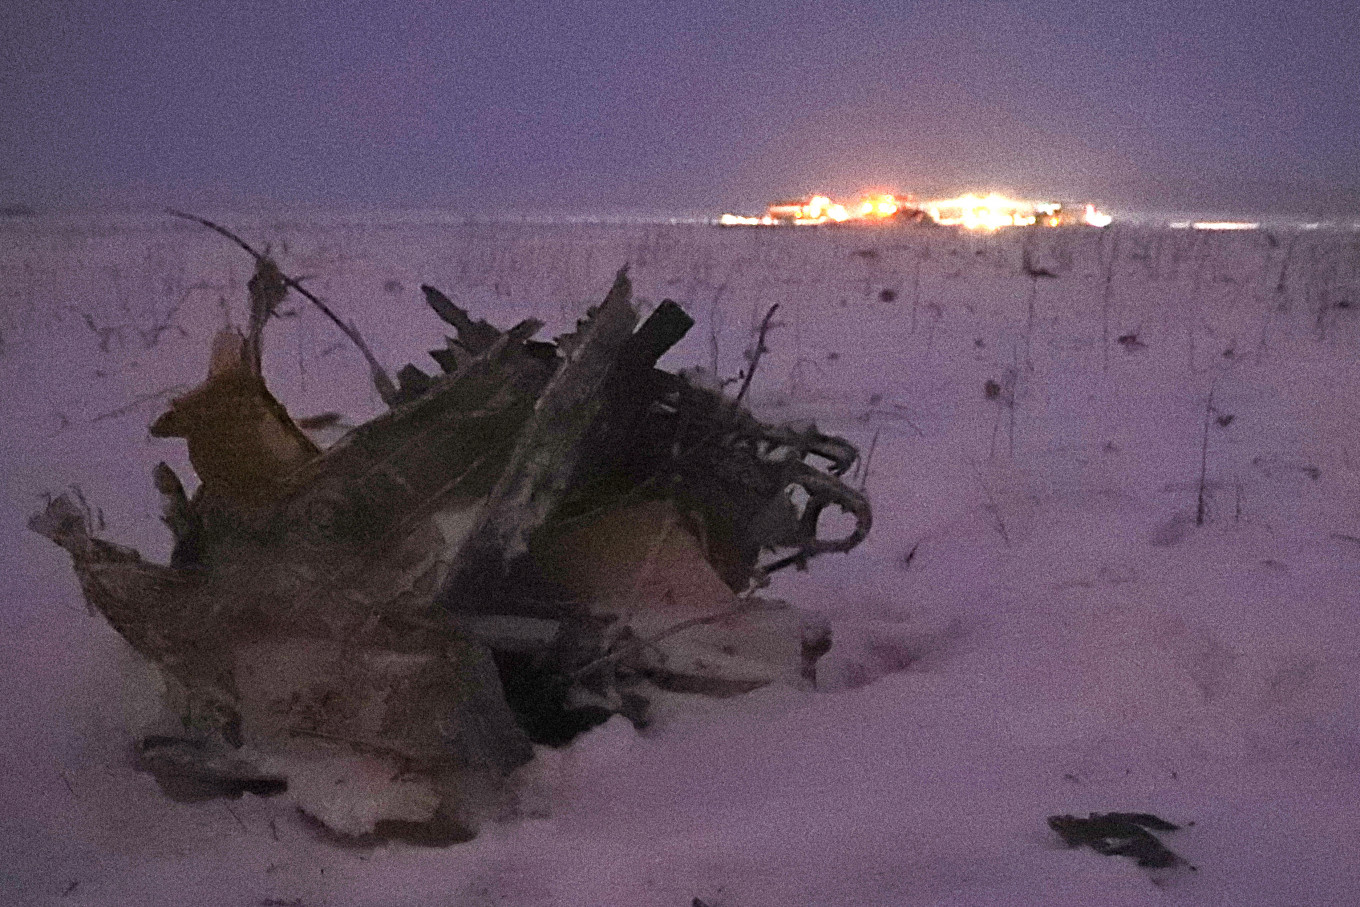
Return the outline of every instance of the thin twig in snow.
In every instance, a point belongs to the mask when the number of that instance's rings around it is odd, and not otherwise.
[[[921,256],[919,251],[914,261],[913,276],[913,288],[910,332],[913,336],[917,330],[917,326],[918,308],[920,300],[921,270]]]
[[[986,501],[986,509],[993,517],[996,528],[1007,547],[1012,546],[1008,531],[998,505],[983,477],[978,464],[973,462],[973,472]]]
[[[1201,457],[1200,472],[1197,491],[1196,526],[1202,526],[1204,522],[1206,513],[1206,485],[1208,441],[1214,394],[1216,389],[1216,382],[1211,385],[1204,412]]]
[[[1119,247],[1120,234],[1116,231],[1113,235],[1109,259],[1106,266],[1102,296],[1102,372],[1108,372],[1109,355],[1110,314],[1112,290]]]
[[[186,385],[180,384],[139,396],[129,403],[115,409],[96,415],[89,420],[89,424],[95,424],[127,414],[143,404],[182,392],[188,389]]]
[[[865,491],[873,458],[880,432],[876,430],[871,440],[870,446],[864,461],[863,469],[860,478],[858,489],[861,493]]]
[[[763,354],[768,351],[765,340],[773,317],[780,305],[776,302],[769,309],[763,319],[760,327],[756,346],[751,358],[743,383],[736,398],[736,403],[741,403],[749,390],[756,368]]]
[[[248,828],[232,807],[230,803],[224,803],[224,805],[232,817],[244,831],[248,832]]]
[[[385,404],[393,405],[397,398],[397,389],[355,327],[341,319],[313,293],[302,285],[297,279],[281,274],[284,285],[297,292],[314,305],[346,335],[357,347],[369,365],[373,382]],[[173,209],[166,209],[170,215],[192,221],[217,232],[241,247],[258,262],[270,260],[268,256],[258,251],[238,236],[225,228],[207,219]]]

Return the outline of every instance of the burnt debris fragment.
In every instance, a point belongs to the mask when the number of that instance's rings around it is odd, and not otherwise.
[[[656,366],[693,323],[680,306],[666,300],[640,323],[626,269],[573,332],[547,343],[532,339],[542,325],[528,320],[503,331],[473,317],[436,289],[423,287],[428,304],[457,334],[431,354],[439,370],[400,369],[395,388],[363,346],[389,409],[322,451],[269,392],[261,366],[261,331],[287,292],[300,288],[267,255],[257,255],[250,331],[222,331],[213,342],[208,377],[153,423],[153,436],[184,439],[199,484],[192,494],[164,462],[153,473],[176,552],[166,566],[100,537],[83,499],[57,496],[29,524],[69,552],[87,602],[163,674],[177,727],[142,740],[136,758],[174,797],[285,793],[331,831],[360,840],[393,828],[473,828],[512,772],[533,757],[532,744],[559,745],[615,714],[646,724],[659,702],[693,695],[732,696],[773,683],[810,684],[831,636],[824,618],[757,595],[769,572],[856,547],[870,529],[870,504],[841,479],[859,456],[853,445],[808,426],[766,425],[733,398]],[[843,538],[819,537],[819,517],[830,507],[846,511],[855,523]]]
[[[1180,866],[1196,869],[1191,864],[1165,846],[1152,831],[1165,832],[1180,830],[1180,826],[1148,813],[1091,813],[1086,819],[1070,815],[1054,815],[1047,819],[1049,827],[1058,834],[1067,845],[1073,848],[1086,846],[1103,855],[1124,856],[1134,859],[1139,867],[1162,869]]]

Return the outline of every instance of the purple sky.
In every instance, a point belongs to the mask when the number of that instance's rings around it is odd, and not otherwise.
[[[445,207],[464,212],[706,213],[759,208],[777,196],[814,190],[848,193],[873,184],[924,193],[983,187],[1095,200],[1125,208],[1354,214],[1360,211],[1360,13],[1352,0],[910,2],[572,2],[187,2],[4,2],[0,14],[0,204],[292,202]]]

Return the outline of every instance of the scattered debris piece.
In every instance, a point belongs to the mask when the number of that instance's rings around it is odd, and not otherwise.
[[[1251,465],[1260,471],[1266,478],[1275,479],[1291,476],[1301,476],[1315,482],[1321,478],[1321,468],[1313,464],[1291,460],[1284,457],[1268,455],[1255,456],[1251,461]]]
[[[1049,827],[1058,834],[1069,847],[1088,846],[1102,855],[1127,856],[1134,859],[1141,868],[1168,868],[1183,865],[1194,871],[1198,869],[1166,847],[1152,831],[1165,832],[1178,830],[1182,827],[1147,813],[1092,813],[1085,819],[1070,815],[1054,815],[1047,819]]]
[[[217,334],[205,383],[174,400],[152,427],[153,436],[184,438],[199,485],[192,495],[164,462],[153,475],[176,546],[169,565],[145,562],[136,551],[100,538],[88,503],[57,496],[28,525],[69,551],[87,602],[162,673],[181,727],[140,740],[136,761],[175,799],[286,793],[327,830],[354,840],[389,835],[442,843],[467,839],[494,806],[510,773],[533,757],[532,744],[559,745],[617,713],[643,725],[656,701],[679,694],[727,697],[774,683],[809,685],[832,639],[825,619],[755,595],[771,572],[858,546],[873,521],[867,499],[842,479],[859,458],[855,447],[814,427],[765,425],[741,405],[757,356],[736,399],[655,366],[694,322],[667,299],[639,325],[626,270],[574,331],[549,343],[531,339],[542,326],[531,319],[504,331],[470,315],[433,287],[422,287],[427,303],[457,334],[432,353],[438,374],[408,364],[393,387],[370,352],[365,357],[390,409],[321,451],[266,387],[260,356],[263,328],[295,281],[221,227],[193,218],[224,233],[257,257],[249,331]],[[818,520],[833,505],[853,517],[854,527],[842,538],[820,538]]]
[[[1128,333],[1118,337],[1117,341],[1127,352],[1136,352],[1146,348],[1146,344],[1140,340],[1136,333]]]

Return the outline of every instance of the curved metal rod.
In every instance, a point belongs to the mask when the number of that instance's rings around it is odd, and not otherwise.
[[[832,475],[827,474],[802,463],[793,465],[791,483],[803,487],[810,497],[799,522],[802,538],[801,550],[808,556],[830,552],[847,552],[863,541],[872,527],[872,511],[867,498]],[[820,516],[826,507],[833,504],[855,518],[855,528],[840,539],[819,539],[816,534]]]
[[[872,511],[867,498],[835,477],[803,463],[790,464],[789,484],[801,486],[810,495],[799,521],[799,539],[794,552],[757,569],[756,585],[763,585],[763,579],[772,573],[790,566],[804,569],[809,559],[821,554],[835,552],[847,552],[864,540],[872,527]],[[855,517],[855,528],[843,538],[821,539],[817,537],[818,522],[823,511],[832,504]]]

